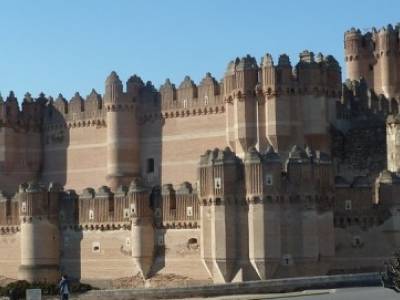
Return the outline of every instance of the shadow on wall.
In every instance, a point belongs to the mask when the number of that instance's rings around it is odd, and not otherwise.
[[[141,175],[145,184],[149,187],[158,189],[162,184],[161,180],[162,176],[162,131],[165,121],[162,115],[161,97],[150,81],[145,84],[143,82],[138,76],[134,75],[127,81],[127,86],[135,86],[139,87],[138,98],[134,97],[133,101],[137,103],[136,120],[139,123],[140,151]]]
[[[161,205],[162,199],[161,190],[159,186],[155,186],[152,190],[150,197],[150,204],[154,212],[155,220],[154,218],[155,233],[154,237],[155,239],[154,243],[155,247],[154,252],[154,258],[152,267],[149,274],[149,278],[154,276],[165,267],[165,256],[166,252],[165,245],[165,239],[166,229],[162,225],[162,220],[163,220],[161,212]]]
[[[49,99],[43,113],[43,124],[42,143],[43,147],[42,156],[42,164],[40,172],[42,176],[41,181],[42,183],[56,182],[64,186],[66,185],[67,155],[67,149],[70,143],[69,127],[71,124],[66,123],[66,116],[69,111],[69,104],[64,97],[60,94],[56,100]]]
[[[61,232],[60,251],[60,268],[61,274],[65,274],[74,279],[81,280],[81,243],[83,236],[83,232],[79,227],[79,208],[78,195],[72,190],[67,190],[62,196],[60,204],[60,228]]]

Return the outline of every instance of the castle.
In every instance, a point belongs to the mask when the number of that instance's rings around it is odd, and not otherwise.
[[[400,244],[400,204],[396,197],[400,188],[400,118],[399,114],[400,86],[399,26],[388,26],[365,34],[354,28],[345,33],[345,55],[349,79],[342,83],[341,68],[332,56],[303,51],[297,64],[293,67],[287,55],[281,55],[276,64],[268,53],[258,62],[250,55],[230,61],[220,82],[207,73],[197,86],[188,76],[177,87],[168,80],[158,90],[135,75],[127,80],[125,88],[115,71],[106,78],[104,96],[94,90],[84,99],[78,92],[69,102],[60,95],[55,99],[41,94],[35,99],[27,92],[20,107],[13,92],[0,103],[0,276],[37,281],[56,281],[61,271],[84,281],[101,283],[135,276],[155,285],[155,277],[164,285],[170,284],[171,278],[180,284],[214,283],[296,276],[379,270],[384,262]]]

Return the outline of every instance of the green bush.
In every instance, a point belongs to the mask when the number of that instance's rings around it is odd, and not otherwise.
[[[0,287],[0,296],[7,296],[13,299],[24,299],[26,294],[27,289],[42,289],[42,295],[58,295],[59,291],[57,284],[45,283],[30,283],[26,281],[20,280],[10,283],[4,287]],[[93,289],[91,285],[87,284],[83,284],[78,281],[73,281],[73,280],[69,282],[70,292],[73,293],[83,293]]]

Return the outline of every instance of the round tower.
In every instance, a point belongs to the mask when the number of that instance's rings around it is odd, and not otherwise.
[[[397,91],[397,67],[398,69],[397,61],[398,51],[397,42],[398,38],[395,31],[391,25],[386,26],[388,27],[383,27],[378,33],[379,59],[380,68],[381,84],[381,88],[383,93],[387,98],[391,98],[395,96]]]
[[[363,63],[362,59],[362,43],[363,37],[361,32],[359,29],[352,28],[348,31],[344,33],[344,38],[345,57],[347,69],[347,78],[351,80],[358,80],[362,77],[364,77],[362,63]]]
[[[132,242],[132,257],[143,278],[147,279],[153,263],[154,253],[154,240],[155,236],[154,229],[153,211],[150,206],[150,191],[146,189],[138,178],[135,178],[132,182],[129,189],[129,202],[132,209],[132,226],[131,230]]]
[[[59,242],[60,236],[58,222],[59,189],[52,185],[50,187],[50,192],[47,191],[36,182],[32,182],[27,185],[21,185],[18,194],[15,196],[18,198],[20,214],[21,238],[21,262],[18,276],[20,280],[26,280],[30,282],[57,282],[59,279],[59,258],[60,251]]]
[[[105,81],[105,90],[104,101],[107,112],[107,142],[108,146],[107,165],[107,178],[110,186],[114,190],[120,185],[129,183],[134,177],[139,175],[140,171],[139,164],[139,152],[138,125],[136,121],[136,88],[132,87],[129,93],[124,93],[122,83],[116,73],[112,72]]]

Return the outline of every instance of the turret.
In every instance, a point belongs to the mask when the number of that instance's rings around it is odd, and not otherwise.
[[[388,25],[387,27],[383,27],[376,35],[377,39],[376,43],[377,43],[379,51],[378,52],[379,57],[378,62],[380,67],[381,87],[383,93],[387,98],[391,98],[395,96],[399,92],[398,81],[398,73],[399,69],[398,62],[398,53],[399,49],[398,44],[398,32],[393,29],[392,25]]]
[[[26,185],[21,185],[19,191],[16,195],[19,202],[21,230],[21,264],[19,268],[19,279],[31,282],[56,282],[59,278],[59,273],[60,249],[59,242],[60,237],[58,219],[59,198],[61,194],[61,189],[56,185],[51,184],[50,189],[46,190],[36,182],[31,182]]]
[[[261,83],[262,89],[268,94],[266,95],[270,95],[275,91],[277,82],[276,69],[272,56],[268,53],[266,53],[261,59],[261,66],[260,64],[261,72]]]
[[[229,135],[228,140],[229,144],[234,148],[236,153],[240,156],[250,147],[256,145],[257,141],[257,126],[253,125],[257,122],[257,104],[255,90],[258,80],[258,67],[255,58],[248,55],[229,63],[224,79],[225,99],[227,103],[227,128],[234,128],[234,132]],[[233,120],[229,119],[233,117]]]
[[[303,141],[295,139],[302,139],[303,135],[301,131],[301,126],[299,110],[299,102],[296,97],[297,89],[292,67],[289,57],[285,54],[279,55],[278,64],[274,65],[272,57],[268,52],[261,60],[261,68],[260,75],[261,81],[260,90],[258,90],[259,103],[258,108],[258,118],[260,131],[258,135],[259,141],[266,139],[266,143],[260,143],[258,149],[264,152],[268,145],[271,145],[280,152],[287,151],[289,146],[294,143]],[[259,114],[262,110],[263,114]]]
[[[319,65],[315,59],[314,53],[307,50],[305,50],[299,54],[300,60],[296,67],[296,72],[298,81],[300,86],[299,86],[302,90],[304,94],[309,94],[314,93],[316,88],[320,88],[322,83],[321,80],[322,78]]]
[[[323,58],[323,64],[326,70],[325,84],[328,89],[328,94],[335,97],[339,98],[342,86],[341,69],[341,68],[337,60],[331,55],[327,55],[327,56]]]
[[[203,103],[205,105],[211,105],[215,103],[215,98],[220,92],[220,87],[218,83],[215,79],[211,74],[212,73],[206,73],[205,77],[202,79],[199,85],[198,90],[198,95],[199,103]]]
[[[163,109],[167,109],[176,108],[176,105],[177,93],[175,85],[171,83],[170,79],[166,79],[165,83],[160,87],[160,91],[162,106]]]
[[[3,119],[10,123],[16,123],[18,118],[19,111],[18,102],[13,91],[10,91],[9,96],[7,97],[3,107],[3,115],[4,113]]]
[[[178,107],[182,109],[186,109],[193,103],[193,99],[198,97],[197,96],[197,87],[193,81],[189,76],[185,76],[184,80],[182,82],[179,86],[177,93]]]
[[[352,28],[351,30],[347,31],[344,35],[344,39],[345,57],[347,68],[347,77],[351,80],[358,80],[365,75],[364,70],[362,65],[364,61],[363,60],[364,53],[363,48],[363,35],[359,29]]]
[[[282,54],[279,56],[277,68],[278,76],[278,85],[280,86],[281,90],[287,93],[289,88],[289,92],[290,94],[292,87],[293,89],[293,72],[291,63],[288,55],[284,54]]]
[[[266,155],[262,155],[254,148],[249,149],[245,156],[244,162],[245,168],[246,198],[248,205],[248,222],[249,256],[250,262],[256,271],[260,279],[265,279],[273,274],[273,268],[271,264],[267,267],[267,260],[278,260],[280,257],[280,226],[275,217],[279,216],[278,206],[273,204],[271,199],[276,199],[280,189],[280,182],[281,166],[279,155],[273,151],[273,147],[269,147]]]
[[[130,185],[128,194],[129,200],[132,210],[132,227],[131,231],[132,239],[132,255],[134,262],[143,278],[147,279],[153,263],[154,253],[154,240],[155,236],[154,229],[154,225],[153,211],[150,205],[150,191],[146,188],[143,185],[139,179],[135,178]]]
[[[128,80],[126,84],[127,88],[127,94],[128,94],[132,97],[138,97],[141,91],[144,87],[145,86],[142,80],[139,76],[135,75],[132,75]]]
[[[201,218],[201,257],[214,282],[228,282],[232,280],[236,273],[238,260],[240,253],[240,248],[237,243],[238,233],[238,224],[241,220],[236,217],[238,212],[237,207],[238,196],[241,191],[238,178],[240,170],[239,161],[233,152],[228,148],[224,150],[216,149],[212,151],[208,151],[201,156],[199,170],[199,195],[201,206],[200,210]],[[247,235],[247,231],[241,237],[243,244]]]
[[[139,175],[140,170],[139,165],[139,137],[138,126],[136,118],[136,99],[134,93],[137,91],[132,82],[128,83],[130,93],[123,93],[122,83],[116,73],[112,72],[107,79],[105,83],[105,89],[104,102],[107,113],[107,142],[108,146],[107,155],[107,178],[112,189],[116,189],[120,184],[128,184],[134,177]]]

